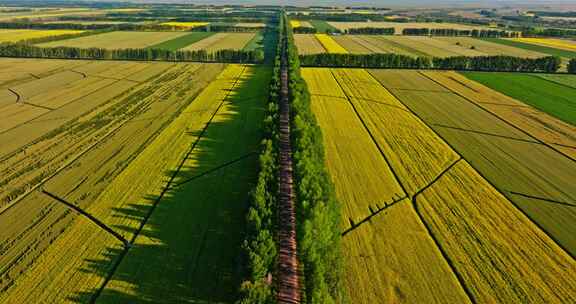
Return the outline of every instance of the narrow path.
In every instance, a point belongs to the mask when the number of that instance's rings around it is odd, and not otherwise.
[[[301,297],[299,283],[299,269],[297,255],[295,199],[293,189],[292,154],[291,142],[289,93],[288,86],[287,46],[284,42],[282,46],[281,73],[280,127],[279,162],[279,175],[280,179],[279,192],[279,204],[278,209],[279,225],[278,240],[279,244],[278,267],[278,292],[277,296],[279,304],[292,303],[301,303]]]

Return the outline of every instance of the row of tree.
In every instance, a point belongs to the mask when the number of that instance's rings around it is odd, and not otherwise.
[[[370,35],[394,35],[395,33],[395,28],[393,27],[383,28],[366,27],[362,28],[351,28],[345,31],[345,33],[355,35],[355,34]]]
[[[277,221],[276,216],[278,192],[278,139],[279,135],[278,104],[281,89],[280,72],[281,49],[277,46],[284,41],[285,37],[281,32],[275,35],[276,55],[274,61],[274,71],[269,90],[269,98],[264,121],[264,138],[261,145],[261,150],[259,158],[259,173],[257,183],[251,194],[251,202],[246,218],[247,226],[246,237],[243,244],[243,248],[246,271],[245,279],[241,286],[241,296],[238,304],[275,304],[275,286],[271,278],[276,269],[277,249],[276,233]],[[284,28],[281,23],[280,29]]]
[[[208,52],[204,50],[190,51],[184,51],[180,50],[174,51],[162,49],[120,49],[114,50],[99,48],[88,48],[88,49],[73,47],[52,47],[48,48],[38,47],[22,43],[2,43],[0,46],[0,57],[48,58],[63,59],[82,59],[105,60],[127,60],[150,61],[200,62],[248,63],[261,63],[264,58],[263,52],[260,50],[249,51],[239,50],[219,50],[215,52]]]
[[[0,28],[7,29],[61,29],[84,30],[96,30],[119,31],[189,31],[212,32],[256,32],[261,30],[263,28],[255,27],[251,27],[217,24],[209,24],[204,26],[200,26],[192,28],[185,26],[173,26],[161,24],[135,24],[131,23],[115,24],[89,24],[67,23],[45,23],[23,22],[5,22],[0,24]]]
[[[464,30],[445,28],[405,28],[401,31],[403,35],[420,36],[468,36],[482,38],[515,38],[520,37],[521,33],[514,31],[492,30],[480,30],[476,29],[470,30]]]
[[[567,69],[569,74],[576,74],[576,58],[572,58],[574,59],[570,59]]]
[[[301,55],[300,60],[302,66],[315,67],[346,67],[369,68],[394,68],[427,69],[465,70],[480,71],[502,71],[525,72],[545,72],[552,73],[557,71],[560,67],[561,61],[559,57],[524,58],[509,56],[478,56],[474,57],[460,56],[443,58],[435,57],[414,57],[398,54],[325,54]]]
[[[321,304],[342,303],[343,294],[344,290],[341,285],[342,272],[341,237],[341,227],[340,206],[336,199],[333,185],[326,169],[322,134],[321,130],[311,109],[310,95],[306,84],[300,73],[300,64],[297,49],[295,45],[291,27],[289,22],[285,22],[287,41],[289,76],[289,89],[292,114],[291,123],[293,149],[294,169],[297,203],[297,232],[299,256],[304,276],[305,296],[304,303],[315,304]]]
[[[317,33],[317,29],[313,27],[296,27],[292,29],[295,34],[313,34]]]

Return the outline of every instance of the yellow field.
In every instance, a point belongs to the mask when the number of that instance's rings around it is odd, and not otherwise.
[[[49,37],[60,36],[64,35],[77,34],[85,32],[81,30],[34,30],[22,29],[12,30],[0,29],[0,43],[7,42],[16,42],[31,39]]]
[[[346,272],[344,280],[353,303],[430,302],[432,298],[452,303],[483,302],[566,302],[575,291],[572,274],[576,268],[576,262],[484,179],[425,123],[412,113],[393,95],[366,71],[357,69],[303,69],[303,76],[309,85],[313,109],[323,130],[327,165],[336,187],[337,196],[344,206],[343,220],[348,231],[344,238]],[[428,79],[417,91],[440,97],[451,93]],[[412,88],[411,84],[391,75],[396,88],[395,93]],[[358,224],[357,218],[368,206],[370,221]],[[386,206],[386,197],[400,198],[399,202]],[[504,132],[504,126],[496,124],[488,130]],[[470,120],[479,119],[480,112],[470,112]],[[382,179],[375,185],[365,183],[376,178]],[[407,193],[398,193],[397,186],[401,186]],[[559,188],[570,189],[568,185],[560,183]],[[400,199],[406,194],[414,201]],[[382,156],[380,160],[367,154],[375,154]],[[424,261],[426,267],[414,266]],[[467,298],[464,288],[469,292],[471,299]],[[391,178],[388,170],[392,171],[395,178]],[[468,147],[478,147],[471,142]],[[464,139],[472,136],[460,135]],[[462,284],[455,278],[460,276]]]
[[[174,39],[188,34],[184,32],[127,32],[118,31],[114,32],[111,32],[89,36],[79,38],[56,41],[40,44],[37,46],[46,47],[64,46],[68,47],[93,48],[119,49],[136,48],[144,48],[158,44],[168,40]]]
[[[576,51],[576,42],[568,40],[561,39],[547,38],[515,38],[511,40],[527,43],[539,45],[571,51]]]
[[[209,23],[207,22],[168,22],[164,23],[161,23],[161,25],[169,26],[177,28],[192,28],[204,26],[209,25]]]
[[[349,52],[341,46],[330,36],[326,34],[315,34],[316,39],[319,41],[329,54],[330,53],[345,54]]]
[[[449,254],[457,270],[462,276],[477,303],[516,303],[520,302],[533,303],[564,303],[573,297],[576,292],[576,262],[515,208],[467,164],[461,161],[418,198],[417,205],[440,244]]]
[[[296,28],[301,26],[301,25],[300,21],[294,20],[290,20],[290,24],[292,28]]]
[[[381,148],[387,155],[399,178],[410,196],[433,180],[437,174],[458,158],[457,154],[414,115],[408,111],[406,107],[392,95],[364,70],[344,69],[334,69],[333,71],[347,95],[351,97],[353,103]]]
[[[416,215],[407,198],[388,209],[380,215],[346,235],[344,239],[344,248],[346,264],[344,280],[353,303],[383,303],[394,301],[413,303],[429,301],[433,299],[462,303],[468,302],[460,285],[431,239],[426,233],[425,228]],[[370,207],[373,211],[396,199],[406,195],[395,178],[383,157],[356,115],[346,96],[328,69],[308,69],[303,69],[303,75],[309,86],[312,96],[312,108],[323,131],[327,167],[335,183],[337,196],[343,207],[343,227],[350,228],[350,220],[357,224],[371,214]]]
[[[132,90],[124,93],[113,85],[99,90],[100,106],[92,110],[80,108],[67,127],[43,131],[49,134],[26,148],[27,153],[14,154],[2,163],[2,178],[20,178],[20,173],[29,178],[31,173],[49,178],[43,187],[78,204],[114,227],[134,225],[139,217],[117,217],[113,202],[99,200],[97,197],[115,189],[114,182],[120,173],[129,174],[124,168],[144,149],[156,149],[154,162],[138,161],[131,174],[138,168],[138,178],[153,177],[150,181],[137,184],[149,186],[145,191],[154,191],[154,186],[163,182],[162,177],[169,168],[163,166],[174,163],[177,156],[157,152],[171,146],[175,153],[189,147],[188,139],[195,126],[203,127],[205,122],[189,119],[193,113],[199,120],[209,118],[210,103],[198,101],[191,103],[193,97],[212,80],[223,66],[215,65],[121,62],[83,62],[74,68],[93,78],[107,79],[111,74],[125,79],[115,81],[132,84]],[[0,295],[0,302],[14,303],[33,302],[72,302],[76,296],[86,300],[82,287],[89,291],[102,282],[102,275],[97,271],[92,271],[90,261],[105,260],[109,253],[115,254],[120,247],[119,242],[39,192],[31,192],[8,210],[0,210],[1,239],[4,252],[0,259],[0,266],[11,278],[0,282],[0,289],[14,284]],[[174,117],[180,117],[164,131],[164,141],[156,146],[148,145]],[[64,62],[53,72],[58,76],[58,70],[71,67]],[[140,200],[130,198],[122,202],[130,205]],[[35,165],[35,171],[27,172],[29,164]],[[123,195],[137,195],[134,191],[126,192],[124,187]],[[135,230],[117,229],[128,235]],[[87,100],[95,103],[99,100],[93,96]],[[137,187],[132,176],[130,188]],[[31,95],[43,95],[31,89]],[[143,206],[150,203],[146,200],[141,200]],[[14,68],[22,65],[11,63]],[[211,96],[217,96],[216,92],[210,92]],[[51,90],[59,90],[56,85]],[[81,100],[76,106],[84,104]],[[152,77],[154,81],[146,82]]]

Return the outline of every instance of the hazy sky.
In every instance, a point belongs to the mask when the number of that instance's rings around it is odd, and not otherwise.
[[[426,7],[445,6],[473,6],[477,7],[482,6],[493,6],[520,5],[524,6],[560,4],[574,4],[576,0],[133,0],[133,2],[182,2],[204,4],[261,4],[284,5],[310,6],[308,5],[327,6],[333,5],[342,6],[367,6],[390,7],[415,6]]]

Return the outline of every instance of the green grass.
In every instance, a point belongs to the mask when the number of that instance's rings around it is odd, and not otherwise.
[[[262,31],[261,31],[257,33],[256,34],[252,40],[245,46],[243,50],[248,51],[252,51],[257,50],[263,48],[264,40],[264,36]]]
[[[576,58],[576,52],[548,47],[537,45],[516,41],[496,38],[482,38],[482,40],[500,44],[519,48],[528,50],[542,53],[554,56],[569,58]]]
[[[518,100],[530,105],[563,121],[576,126],[576,89],[542,78],[535,74],[507,73],[471,72],[463,72],[462,74],[471,79]]]
[[[336,28],[329,24],[325,21],[321,20],[309,20],[310,24],[316,28],[318,33],[325,33],[328,31],[337,31],[337,28]]]
[[[206,38],[214,34],[210,32],[192,32],[188,34],[171,40],[170,40],[148,47],[154,49],[164,49],[174,51],[185,47]]]

